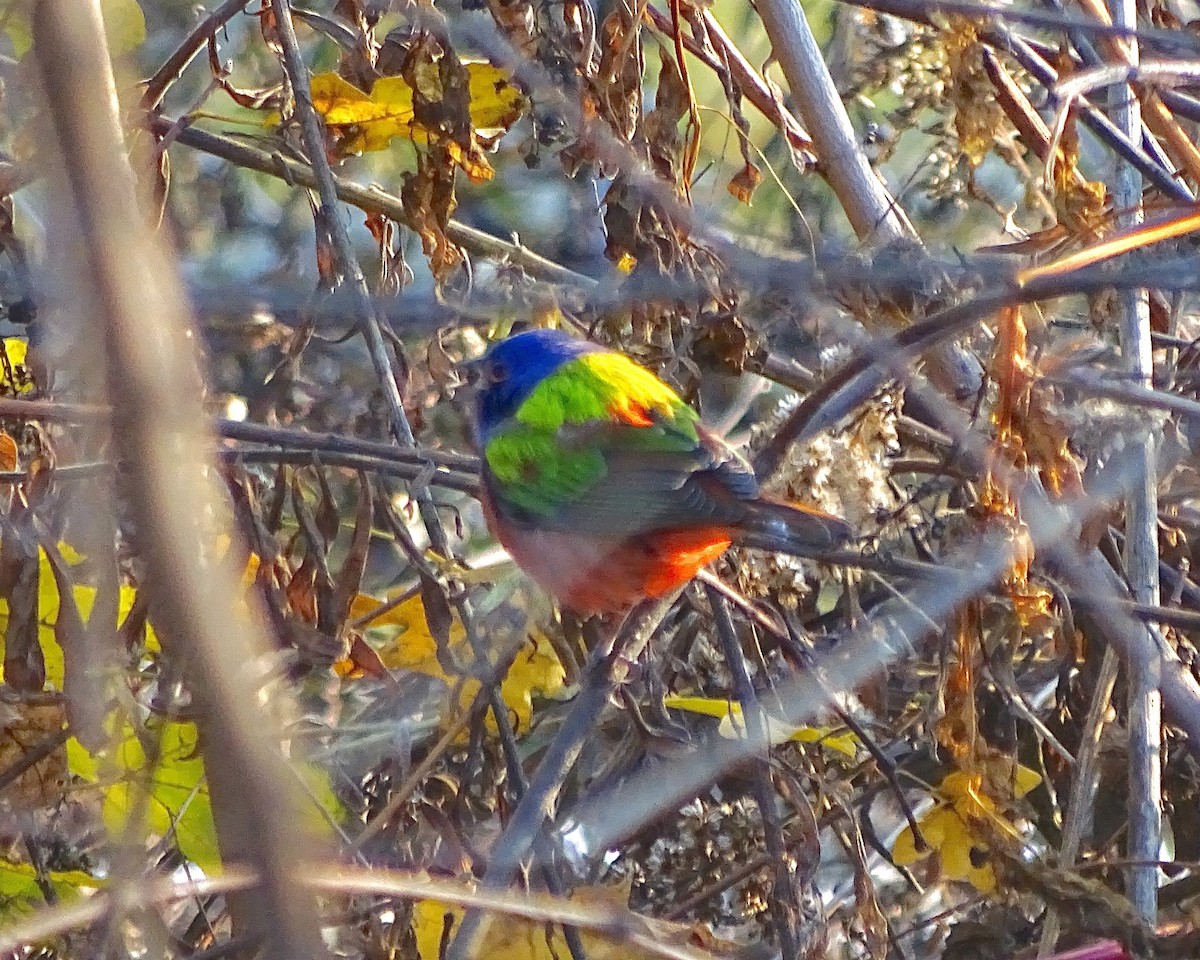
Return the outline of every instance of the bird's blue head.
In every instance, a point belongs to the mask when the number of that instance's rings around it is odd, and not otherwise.
[[[512,417],[540,382],[564,364],[581,356],[601,349],[597,345],[574,338],[558,330],[535,329],[512,336],[492,346],[484,356],[473,364],[479,374],[480,386],[476,401],[476,424],[481,439],[485,440],[497,426]]]

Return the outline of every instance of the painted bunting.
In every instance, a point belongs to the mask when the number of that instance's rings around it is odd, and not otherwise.
[[[567,607],[580,613],[623,613],[644,598],[660,596],[682,585],[734,543],[770,550],[804,553],[845,543],[851,533],[844,520],[804,507],[763,498],[749,463],[701,425],[698,415],[663,381],[625,356],[553,330],[532,330],[497,343],[475,364],[481,381],[476,403],[476,428],[483,459],[483,502],[489,527],[520,567]]]

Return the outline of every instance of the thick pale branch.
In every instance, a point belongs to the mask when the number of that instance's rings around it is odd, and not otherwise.
[[[116,86],[108,60],[98,0],[46,0],[34,6],[34,51],[56,142],[54,194],[73,207],[55,220],[50,242],[65,251],[74,250],[86,330],[101,334],[114,414],[113,433],[128,467],[129,498],[144,549],[146,578],[160,635],[178,653],[199,710],[202,744],[222,852],[228,861],[247,861],[265,880],[238,908],[239,920],[264,938],[268,955],[277,959],[324,956],[314,900],[291,880],[298,851],[312,855],[318,844],[303,835],[300,803],[279,750],[279,730],[260,706],[267,641],[257,624],[246,615],[233,571],[209,559],[213,528],[231,530],[222,495],[213,485],[199,396],[199,379],[180,278],[140,209],[118,116]]]
[[[820,171],[831,185],[860,240],[916,240],[915,231],[869,163],[859,144],[848,114],[833,82],[799,0],[759,0],[757,6],[776,55],[815,147]]]

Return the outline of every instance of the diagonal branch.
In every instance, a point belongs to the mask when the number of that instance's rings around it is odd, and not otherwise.
[[[799,0],[760,0],[757,7],[777,58],[799,107],[799,111],[814,144],[821,171],[835,193],[860,239],[877,238],[885,241],[916,240],[915,232],[860,148],[848,114],[833,81]]]

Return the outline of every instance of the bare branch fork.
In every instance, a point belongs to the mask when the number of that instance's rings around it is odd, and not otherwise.
[[[349,284],[357,308],[360,329],[389,411],[393,435],[402,447],[415,448],[415,438],[404,407],[397,379],[367,283],[354,255],[339,203],[337,188],[326,154],[326,141],[322,121],[313,103],[308,69],[303,60],[293,22],[289,0],[272,0],[283,54],[283,62],[292,90],[305,148],[315,177],[324,221],[329,229],[338,274]],[[449,542],[428,489],[414,485],[412,492],[434,548],[444,555],[449,555]]]

